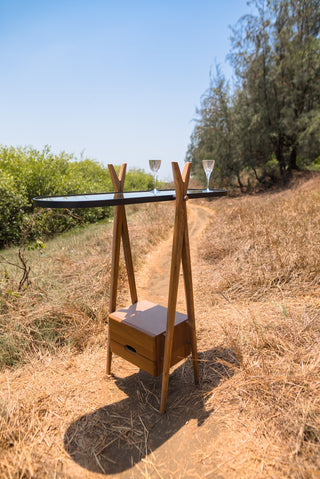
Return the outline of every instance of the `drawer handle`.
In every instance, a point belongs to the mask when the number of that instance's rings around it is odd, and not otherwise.
[[[137,353],[136,352],[136,349],[131,346],[127,345],[126,344],[125,348],[127,351],[133,354]]]

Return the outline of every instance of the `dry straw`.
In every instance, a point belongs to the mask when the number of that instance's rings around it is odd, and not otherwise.
[[[319,231],[320,178],[316,177],[292,190],[246,198],[226,198],[210,203],[197,203],[207,228],[199,244],[193,247],[193,270],[202,384],[197,388],[192,385],[192,368],[189,361],[177,366],[170,379],[167,415],[161,417],[158,412],[161,382],[137,371],[133,366],[115,356],[113,365],[114,377],[105,378],[105,315],[107,300],[111,230],[103,225],[47,244],[45,259],[32,255],[32,287],[17,296],[13,295],[15,282],[12,269],[8,271],[9,278],[2,282],[1,338],[11,339],[19,367],[5,369],[1,375],[0,430],[0,478],[152,477],[312,478],[320,475],[320,288]],[[137,208],[129,222],[134,252],[149,253],[169,229],[172,219],[167,217],[169,210],[166,204],[156,210]],[[121,276],[119,302],[127,302],[128,296],[125,275]],[[136,267],[140,270],[143,257],[135,256]],[[52,322],[56,334],[50,340]],[[18,348],[17,337],[24,348]]]

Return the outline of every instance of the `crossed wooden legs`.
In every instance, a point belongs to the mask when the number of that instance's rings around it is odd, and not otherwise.
[[[176,204],[170,278],[164,355],[160,412],[165,413],[173,343],[178,288],[180,268],[182,262],[187,309],[188,320],[191,330],[191,345],[195,384],[199,382],[194,305],[189,242],[186,203],[188,186],[191,168],[191,163],[187,163],[181,175],[178,163],[172,163],[176,194]],[[117,286],[118,281],[119,265],[120,243],[122,238],[127,271],[128,275],[132,304],[137,303],[137,295],[127,223],[124,205],[115,206],[113,237],[112,258],[111,285],[109,307],[109,314],[113,313],[116,308]],[[114,188],[117,193],[122,193],[125,178],[126,164],[121,167],[119,179],[112,165],[108,165]],[[110,374],[112,355],[110,341],[110,324],[109,327],[107,353],[107,374]]]
[[[119,268],[120,247],[121,239],[122,238],[125,259],[128,278],[132,304],[137,303],[137,293],[132,258],[129,236],[125,208],[123,205],[115,206],[113,230],[112,258],[110,287],[109,310],[109,314],[116,310],[116,304]],[[109,164],[108,167],[115,191],[122,194],[123,190],[126,170],[126,164],[123,164],[120,170],[119,179],[112,164]],[[107,354],[107,360],[106,371],[109,375],[111,371],[111,365],[112,355],[110,343],[110,325],[108,325]]]
[[[182,260],[186,298],[188,318],[192,333],[192,355],[195,383],[199,383],[199,374],[197,356],[197,351],[195,321],[193,292],[188,231],[186,201],[186,197],[191,168],[191,163],[186,164],[181,177],[181,175],[178,163],[172,163],[176,194],[176,204],[171,266],[170,277],[166,334],[161,397],[160,412],[164,414],[166,405],[169,377],[174,329],[174,324],[176,309],[180,267]]]

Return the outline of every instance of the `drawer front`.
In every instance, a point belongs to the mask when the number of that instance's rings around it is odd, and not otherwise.
[[[132,327],[111,318],[109,318],[110,324],[110,339],[112,351],[136,366],[154,376],[162,375],[165,344],[165,334],[161,334],[155,337],[146,334]],[[171,361],[171,367],[179,362],[191,353],[191,328],[187,320],[175,325]]]
[[[138,354],[152,361],[156,361],[156,341],[154,336],[150,336],[132,327],[125,324],[109,318],[110,324],[110,339],[116,342],[125,346],[129,346],[135,350]]]
[[[173,344],[172,348],[171,361],[170,366],[172,366],[179,362],[183,359],[187,357],[191,352],[191,341],[192,337],[191,332],[191,328],[187,320],[175,326],[174,331]],[[159,374],[162,372],[163,366],[165,343],[165,334],[161,334],[157,339],[157,343],[158,359],[157,359]]]
[[[158,374],[155,362],[148,359],[136,352],[133,348],[126,345],[120,344],[115,341],[111,339],[110,343],[111,347],[111,351],[118,355],[132,364],[136,365],[138,367],[153,376],[157,376]]]

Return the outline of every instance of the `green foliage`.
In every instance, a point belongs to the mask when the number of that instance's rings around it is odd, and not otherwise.
[[[43,210],[34,214],[33,197],[40,196],[79,194],[113,191],[111,179],[107,168],[95,161],[90,159],[76,160],[73,156],[63,152],[57,155],[53,154],[48,146],[41,151],[30,147],[19,148],[0,146],[0,248],[13,243],[19,243],[23,230],[29,225],[30,239],[62,232],[74,226],[98,221],[111,216],[112,210],[107,207],[79,209],[72,211],[62,210]],[[152,177],[139,170],[132,170],[127,173],[125,188],[129,190],[143,190],[152,188]]]
[[[35,243],[31,244],[27,240],[26,249],[29,251],[33,251],[45,249],[45,245],[44,244],[41,240],[37,239]]]
[[[202,153],[211,153],[216,158],[217,170],[214,174],[220,181],[237,182],[242,191],[252,180],[266,185],[274,182],[280,177],[285,182],[291,175],[293,170],[310,165],[319,154],[320,146],[320,85],[319,81],[320,69],[320,0],[255,0],[248,3],[254,5],[256,14],[242,16],[232,33],[232,50],[229,56],[236,76],[236,87],[231,91],[219,70],[201,101],[198,120],[192,136],[187,158],[195,163],[192,171],[200,173]]]
[[[309,167],[310,170],[316,171],[320,171],[320,155]]]
[[[148,190],[153,189],[154,183],[153,176],[149,174],[146,174],[143,170],[139,169],[135,169],[133,170],[129,170],[126,175],[125,186],[125,190],[130,191],[144,191]]]
[[[5,244],[9,239],[16,242],[19,240],[21,228],[24,223],[24,218],[23,209],[27,203],[27,199],[25,191],[23,187],[19,188],[16,184],[15,179],[7,172],[0,169],[0,245]]]

